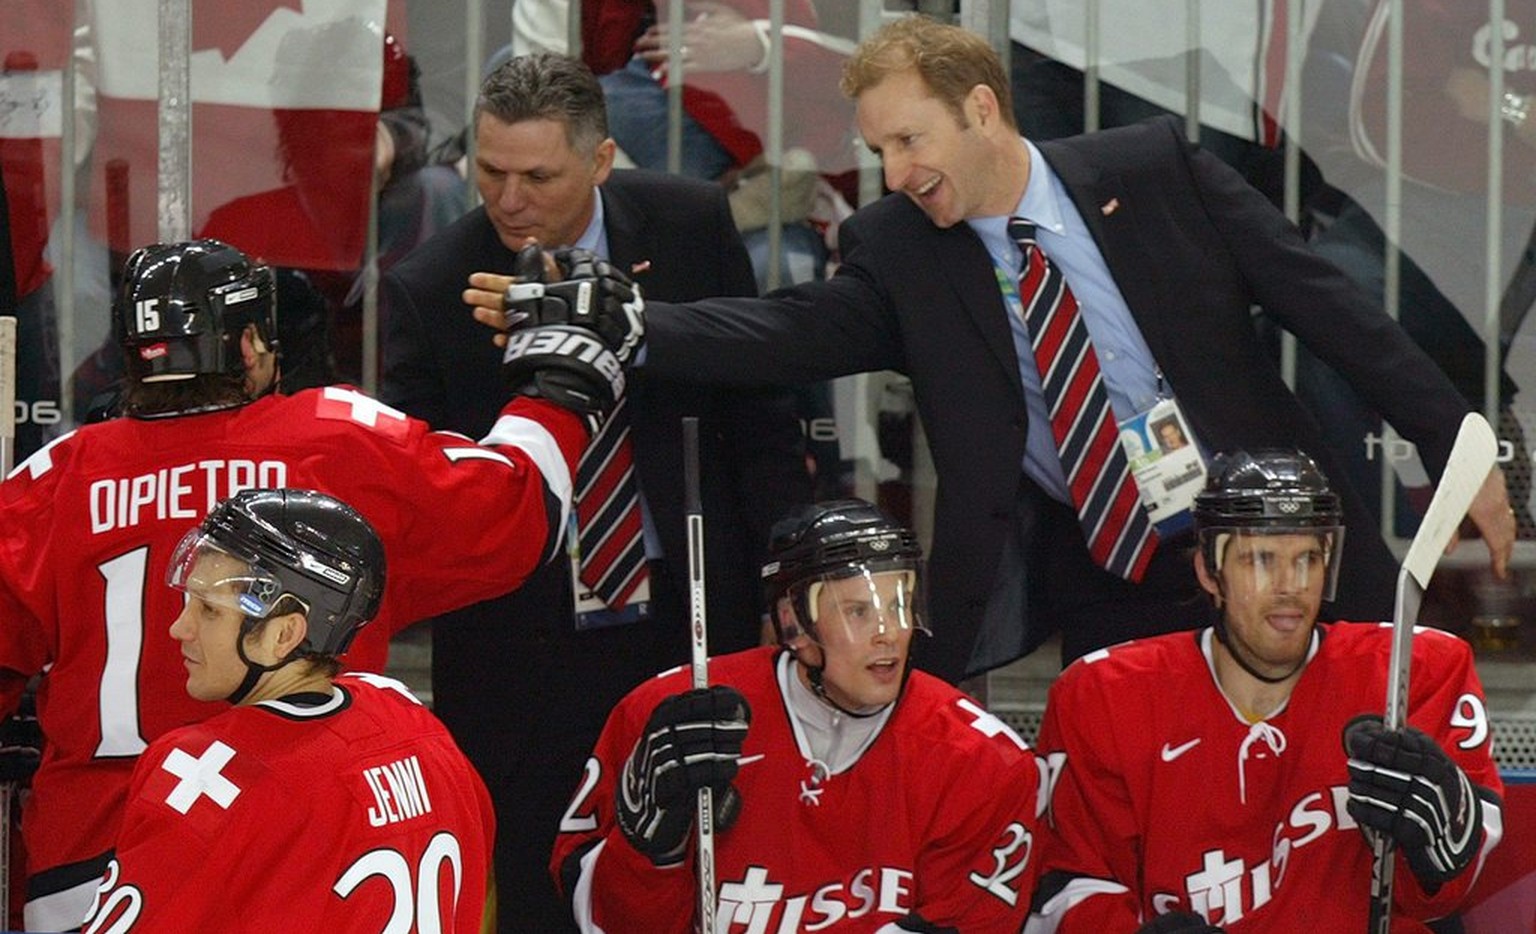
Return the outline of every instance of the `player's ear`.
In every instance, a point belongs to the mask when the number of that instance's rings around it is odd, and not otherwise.
[[[302,644],[307,636],[307,618],[301,610],[295,610],[268,619],[262,629],[257,633],[260,645],[264,652],[271,655],[270,659],[260,660],[266,664],[271,664],[287,657]]]
[[[611,173],[616,161],[618,147],[616,141],[609,137],[598,143],[594,150],[594,176],[593,181],[595,185],[600,185],[606,182]]]
[[[1201,549],[1196,549],[1193,557],[1193,561],[1197,579],[1202,587],[1214,600],[1219,608],[1222,604],[1223,599],[1220,581],[1213,577],[1206,566],[1205,557]]]

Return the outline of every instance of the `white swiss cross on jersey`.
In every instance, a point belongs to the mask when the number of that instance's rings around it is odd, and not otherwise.
[[[398,441],[404,439],[409,430],[409,422],[405,414],[356,390],[341,386],[324,387],[316,404],[316,415],[321,418],[347,420],[362,424]]]
[[[165,800],[166,804],[183,814],[187,814],[200,798],[206,797],[223,809],[228,809],[241,792],[240,788],[221,772],[235,755],[235,750],[220,741],[214,741],[201,756],[194,757],[179,747],[173,749],[161,764],[162,769],[180,779]]]

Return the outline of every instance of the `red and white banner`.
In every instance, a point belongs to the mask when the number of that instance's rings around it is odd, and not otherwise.
[[[60,143],[65,107],[63,99],[64,71],[69,65],[73,19],[73,6],[54,0],[0,0],[0,172],[4,179],[10,236],[14,254],[17,294],[24,297],[39,288],[51,272],[43,256],[50,225],[58,212]]]
[[[274,265],[349,271],[361,265],[381,89],[386,0],[192,0],[190,79],[192,114],[191,228],[196,235],[218,237]],[[99,51],[99,122],[92,179],[93,221],[114,250],[127,251],[157,239],[158,76],[158,0],[113,0],[95,5],[94,33]]]

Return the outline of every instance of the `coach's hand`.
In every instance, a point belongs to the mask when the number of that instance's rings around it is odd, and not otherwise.
[[[1349,721],[1343,734],[1350,778],[1347,811],[1363,826],[1384,833],[1402,847],[1414,875],[1431,891],[1460,874],[1468,866],[1483,841],[1481,801],[1468,778],[1430,736],[1411,726],[1389,732],[1378,715],[1364,715]]]
[[[536,245],[523,248],[515,262],[513,277],[483,272],[472,274],[462,299],[473,308],[475,319],[502,332],[548,324],[564,324],[585,327],[597,333],[622,364],[630,362],[644,336],[644,302],[638,287],[620,270],[586,250],[564,248],[548,254]]]
[[[698,790],[707,787],[713,789],[716,830],[727,830],[740,810],[740,798],[731,782],[738,770],[738,760],[752,715],[744,696],[729,686],[715,686],[666,697],[653,711],[624,768],[615,796],[618,822],[628,842],[658,866],[675,865],[683,860],[694,818]]]

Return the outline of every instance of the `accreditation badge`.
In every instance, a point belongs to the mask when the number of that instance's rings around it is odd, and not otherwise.
[[[1118,423],[1119,436],[1141,496],[1143,505],[1160,534],[1166,536],[1185,530],[1192,525],[1192,509],[1196,495],[1204,488],[1207,472],[1200,450],[1175,398],[1161,398],[1148,410]]]

